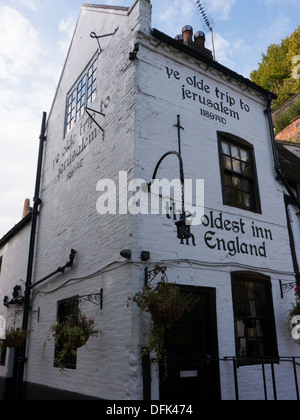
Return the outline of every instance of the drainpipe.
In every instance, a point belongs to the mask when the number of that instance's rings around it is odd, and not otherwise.
[[[300,183],[297,183],[296,187],[297,197],[300,202]]]
[[[292,229],[292,223],[290,213],[288,207],[291,204],[298,207],[299,211],[298,215],[300,215],[300,184],[297,184],[297,196],[295,194],[282,173],[279,162],[278,153],[274,131],[273,125],[272,112],[272,94],[268,94],[268,100],[267,111],[272,146],[273,154],[274,158],[275,170],[278,180],[281,181],[288,193],[289,197],[285,197],[285,205],[287,221],[287,224],[290,242],[292,258],[294,267],[296,282],[297,286],[300,286],[300,273],[299,266],[296,249],[294,235]]]
[[[27,274],[25,288],[24,301],[23,320],[22,329],[27,331],[28,329],[31,308],[30,304],[33,268],[35,246],[37,223],[39,212],[39,208],[41,204],[40,193],[40,189],[42,169],[44,148],[44,144],[46,139],[45,133],[46,129],[46,121],[47,115],[44,111],[42,122],[40,138],[39,151],[37,169],[34,202],[31,225],[31,230],[28,259]],[[20,348],[17,362],[16,391],[15,400],[22,400],[23,396],[24,373],[25,367],[27,339]]]

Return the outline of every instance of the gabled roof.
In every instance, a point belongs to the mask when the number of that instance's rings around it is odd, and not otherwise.
[[[82,7],[94,8],[101,9],[116,10],[125,11],[129,11],[130,9],[129,7],[113,6],[107,5],[89,4],[83,4]]]

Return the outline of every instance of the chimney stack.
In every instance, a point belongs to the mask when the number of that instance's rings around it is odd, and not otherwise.
[[[201,31],[197,31],[194,36],[194,40],[198,47],[202,49],[205,48],[205,39],[206,41],[205,33]]]
[[[194,42],[193,39],[193,30],[192,26],[188,25],[187,25],[183,27],[182,31],[182,35],[177,35],[175,38],[176,41],[182,43],[186,46],[192,48],[208,58],[213,60],[214,58],[211,50],[207,49],[205,46],[206,37],[204,32],[201,31],[197,31],[194,36]]]
[[[22,219],[23,219],[29,214],[31,210],[30,205],[30,199],[25,199],[23,212]]]
[[[189,25],[185,25],[182,30],[183,42],[185,45],[191,45],[193,42],[193,28]]]

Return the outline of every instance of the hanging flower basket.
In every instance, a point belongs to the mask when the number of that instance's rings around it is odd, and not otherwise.
[[[184,313],[188,308],[190,298],[185,296],[181,293],[180,288],[174,283],[169,283],[164,280],[154,287],[150,286],[143,288],[141,292],[137,293],[132,299],[141,310],[148,312],[151,314],[153,320],[160,323],[171,324],[183,317]]]
[[[296,304],[293,304],[289,314],[289,330],[296,344],[300,345],[300,287],[295,287]]]
[[[60,344],[64,346],[68,346],[73,349],[76,350],[83,347],[87,344],[88,341],[90,336],[88,332],[84,332],[80,329],[73,326],[72,337],[73,335],[72,339],[71,336],[63,332],[62,331],[58,332]],[[59,330],[59,326],[57,329]],[[57,326],[56,324],[55,329]]]
[[[27,338],[28,336],[28,332],[24,330],[18,329],[11,329],[6,332],[6,338],[2,340],[2,345],[7,348],[17,348],[21,346]]]
[[[54,323],[51,327],[50,333],[55,338],[56,352],[55,362],[63,374],[64,371],[64,359],[69,354],[76,354],[77,349],[84,347],[91,337],[97,337],[100,332],[94,328],[94,319],[89,319],[78,310],[74,315],[68,316],[65,320]],[[43,355],[46,348],[46,340],[43,346]]]
[[[183,294],[178,286],[174,283],[170,283],[164,279],[155,287],[149,286],[144,288],[131,299],[141,310],[151,314],[152,321],[149,328],[148,347],[143,349],[143,354],[148,354],[155,350],[156,354],[156,358],[157,362],[164,359],[166,354],[164,347],[165,335],[168,328],[183,317],[185,312],[191,310],[197,301],[192,294]]]
[[[149,311],[151,315],[153,320],[159,323],[168,324],[172,324],[179,320],[183,317],[184,313],[187,308],[183,303],[168,303],[167,304],[155,303],[149,305]]]

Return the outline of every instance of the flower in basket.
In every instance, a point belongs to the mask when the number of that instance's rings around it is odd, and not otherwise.
[[[292,308],[289,313],[289,327],[288,327],[292,337],[297,344],[300,345],[300,288],[298,285],[295,289],[295,292],[296,300],[295,304],[292,304]]]
[[[6,331],[6,334],[5,339],[2,340],[2,344],[4,347],[11,348],[19,348],[28,337],[29,333],[27,331],[20,329],[11,328]]]
[[[151,314],[152,322],[149,329],[149,339],[148,348],[143,349],[143,354],[148,354],[154,351],[156,352],[157,360],[158,361],[165,358],[164,344],[166,331],[170,326],[183,317],[185,311],[191,310],[196,301],[192,295],[186,295],[181,292],[180,288],[174,283],[169,283],[163,280],[155,287],[149,286],[145,287],[132,298],[132,300],[141,310]]]
[[[76,355],[76,351],[87,344],[88,340],[92,337],[97,337],[100,331],[94,328],[95,323],[93,318],[89,318],[89,319],[78,310],[75,315],[68,316],[65,320],[56,322],[52,325],[50,331],[55,339],[56,351],[55,364],[60,368],[63,373],[64,369],[63,361],[68,354],[72,354]],[[46,344],[45,341],[43,351],[45,350]]]
[[[191,301],[190,297],[184,296],[181,292],[179,287],[174,283],[167,283],[166,281],[162,281],[155,287],[150,286],[143,288],[141,292],[137,293],[132,299],[141,310],[148,312],[151,314],[153,320],[159,323],[166,324],[171,324],[182,318],[185,311],[189,309]]]
[[[292,310],[290,312],[290,317],[291,317],[295,316],[300,315],[300,288],[298,285],[295,289],[296,302],[297,303],[292,305]]]

